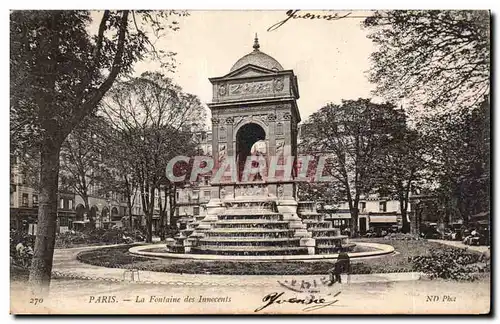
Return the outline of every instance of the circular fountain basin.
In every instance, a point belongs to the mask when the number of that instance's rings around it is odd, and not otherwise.
[[[307,261],[330,260],[336,260],[338,257],[338,253],[334,254],[300,255],[281,255],[259,256],[242,256],[220,255],[182,253],[156,252],[146,251],[151,249],[158,248],[159,244],[152,244],[150,245],[134,246],[129,249],[129,252],[133,254],[149,257],[160,258],[168,258],[194,260],[209,260],[214,261],[218,260],[233,261],[259,261],[263,262],[268,261]],[[375,250],[360,252],[349,252],[347,253],[351,259],[359,259],[377,257],[388,255],[394,253],[394,247],[390,245],[384,244],[364,242],[355,242],[356,246],[369,248]]]

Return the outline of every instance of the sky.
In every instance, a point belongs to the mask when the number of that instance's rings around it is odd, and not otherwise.
[[[253,50],[254,34],[258,34],[261,51],[275,58],[286,69],[292,69],[298,78],[300,98],[297,103],[303,120],[329,102],[340,103],[342,99],[356,99],[360,97],[372,97],[370,93],[374,86],[367,81],[366,73],[370,65],[369,56],[376,48],[367,37],[367,31],[362,29],[361,22],[369,12],[352,12],[350,18],[330,20],[291,19],[274,31],[268,31],[269,27],[287,18],[285,9],[275,11],[191,11],[188,17],[176,18],[181,28],[177,31],[170,31],[155,43],[155,47],[176,52],[177,69],[175,74],[170,75],[185,91],[197,95],[204,104],[212,100],[212,88],[208,78],[222,76],[228,73],[231,67],[239,58]],[[158,64],[153,62],[141,62],[136,65],[136,73],[159,69]],[[306,11],[298,11],[297,15],[314,14],[345,14],[348,12],[332,11]]]

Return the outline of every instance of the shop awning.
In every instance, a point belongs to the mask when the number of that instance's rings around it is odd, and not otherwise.
[[[395,215],[386,215],[382,216],[370,216],[369,220],[371,224],[372,223],[397,223],[397,216]]]
[[[351,218],[351,214],[349,213],[333,213],[325,216],[325,219],[329,219],[327,220],[334,219],[349,219]]]

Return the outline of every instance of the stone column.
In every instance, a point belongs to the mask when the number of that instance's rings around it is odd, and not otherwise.
[[[268,132],[267,136],[268,140],[268,163],[270,163],[272,159],[276,154],[276,120],[277,118],[275,113],[270,113],[267,115],[268,127]],[[276,195],[277,197],[277,188],[276,184],[268,184],[268,192],[272,195]],[[269,171],[269,166],[268,164],[267,168]]]
[[[227,117],[225,120],[226,128],[226,132],[227,152],[227,156],[233,158],[234,158],[235,150],[234,144],[235,142],[233,136],[233,128],[234,118],[232,117]]]
[[[211,185],[211,199],[207,204],[206,215],[202,222],[200,229],[208,227],[210,225],[205,223],[212,222],[216,220],[218,214],[222,212],[224,208],[220,199],[220,187],[216,185]],[[218,163],[219,159],[219,129],[220,119],[216,116],[212,118],[212,156],[215,162],[215,168],[219,167]]]
[[[283,215],[283,219],[289,222],[291,228],[295,230],[295,237],[307,238],[311,238],[312,236],[311,232],[308,232],[306,226],[302,221],[302,219],[298,216],[297,211],[298,204],[295,197],[294,186],[294,182],[286,182],[278,185],[278,204],[277,202],[278,211]],[[284,146],[283,152],[285,157],[290,156],[293,154],[292,146],[293,144],[291,127],[293,120],[290,112],[283,112],[283,124]],[[313,243],[308,241],[309,245]],[[312,249],[308,252],[311,253]]]
[[[283,114],[283,124],[284,142],[284,146],[283,153],[285,158],[293,154],[292,146],[293,144],[291,127],[292,123],[292,116],[288,111]],[[284,186],[284,199],[291,199],[295,200],[294,187],[292,183],[285,183]]]
[[[233,133],[234,131],[234,117],[229,117],[225,118],[226,134],[227,159],[231,159],[235,161],[235,141]],[[225,201],[234,199],[234,185],[230,185],[228,186],[224,186],[224,197],[219,197]]]

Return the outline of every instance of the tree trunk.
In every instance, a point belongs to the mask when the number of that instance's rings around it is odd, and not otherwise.
[[[130,201],[132,199],[128,198],[127,201],[127,206],[129,214],[129,226],[130,230],[134,230],[133,217],[132,211],[133,213],[133,207]]]
[[[132,197],[130,187],[130,186],[127,175],[124,176],[124,177],[126,189],[125,191],[127,198],[127,204],[129,215],[129,225],[131,230],[133,230],[133,215],[132,208],[133,210]],[[134,197],[135,199],[135,195],[134,193]]]
[[[357,237],[358,235],[358,220],[359,212],[358,208],[352,208],[350,209],[351,219],[351,237]]]
[[[159,229],[160,237],[161,241],[164,241],[166,238],[166,213],[168,201],[168,192],[169,190],[167,185],[165,185],[164,188],[164,198],[162,199],[161,195],[161,191],[158,187],[159,197],[160,221],[160,231]]]
[[[405,233],[409,233],[410,231],[410,224],[407,218],[407,205],[404,198],[400,196],[399,199],[400,208],[401,212],[402,222],[402,232]]]
[[[177,186],[173,185],[172,186],[169,193],[169,203],[170,221],[170,225],[175,228],[177,228],[177,224],[175,216],[176,206],[176,187]]]
[[[148,211],[148,212],[146,215],[146,242],[148,243],[152,243],[152,219],[153,213],[152,211]]]
[[[84,208],[85,208],[84,212],[87,216],[89,220],[89,224],[91,229],[94,228],[95,224],[95,220],[93,220],[93,218],[90,212],[89,200],[87,195],[82,195],[82,199],[84,200]]]
[[[154,211],[155,191],[154,187],[151,187],[150,192],[149,200],[149,204],[146,215],[146,241],[149,243],[153,242],[152,241],[152,227],[153,217]]]
[[[41,152],[40,185],[38,215],[37,230],[33,257],[29,277],[29,284],[34,294],[41,296],[47,294],[50,284],[56,231],[57,217],[57,202],[58,186],[60,145],[55,144],[51,141],[46,140],[42,145]]]
[[[352,196],[348,193],[348,200],[351,217],[351,237],[357,237],[358,235],[358,224],[359,208],[358,210],[359,198],[357,194],[356,193],[356,197],[353,202]]]

